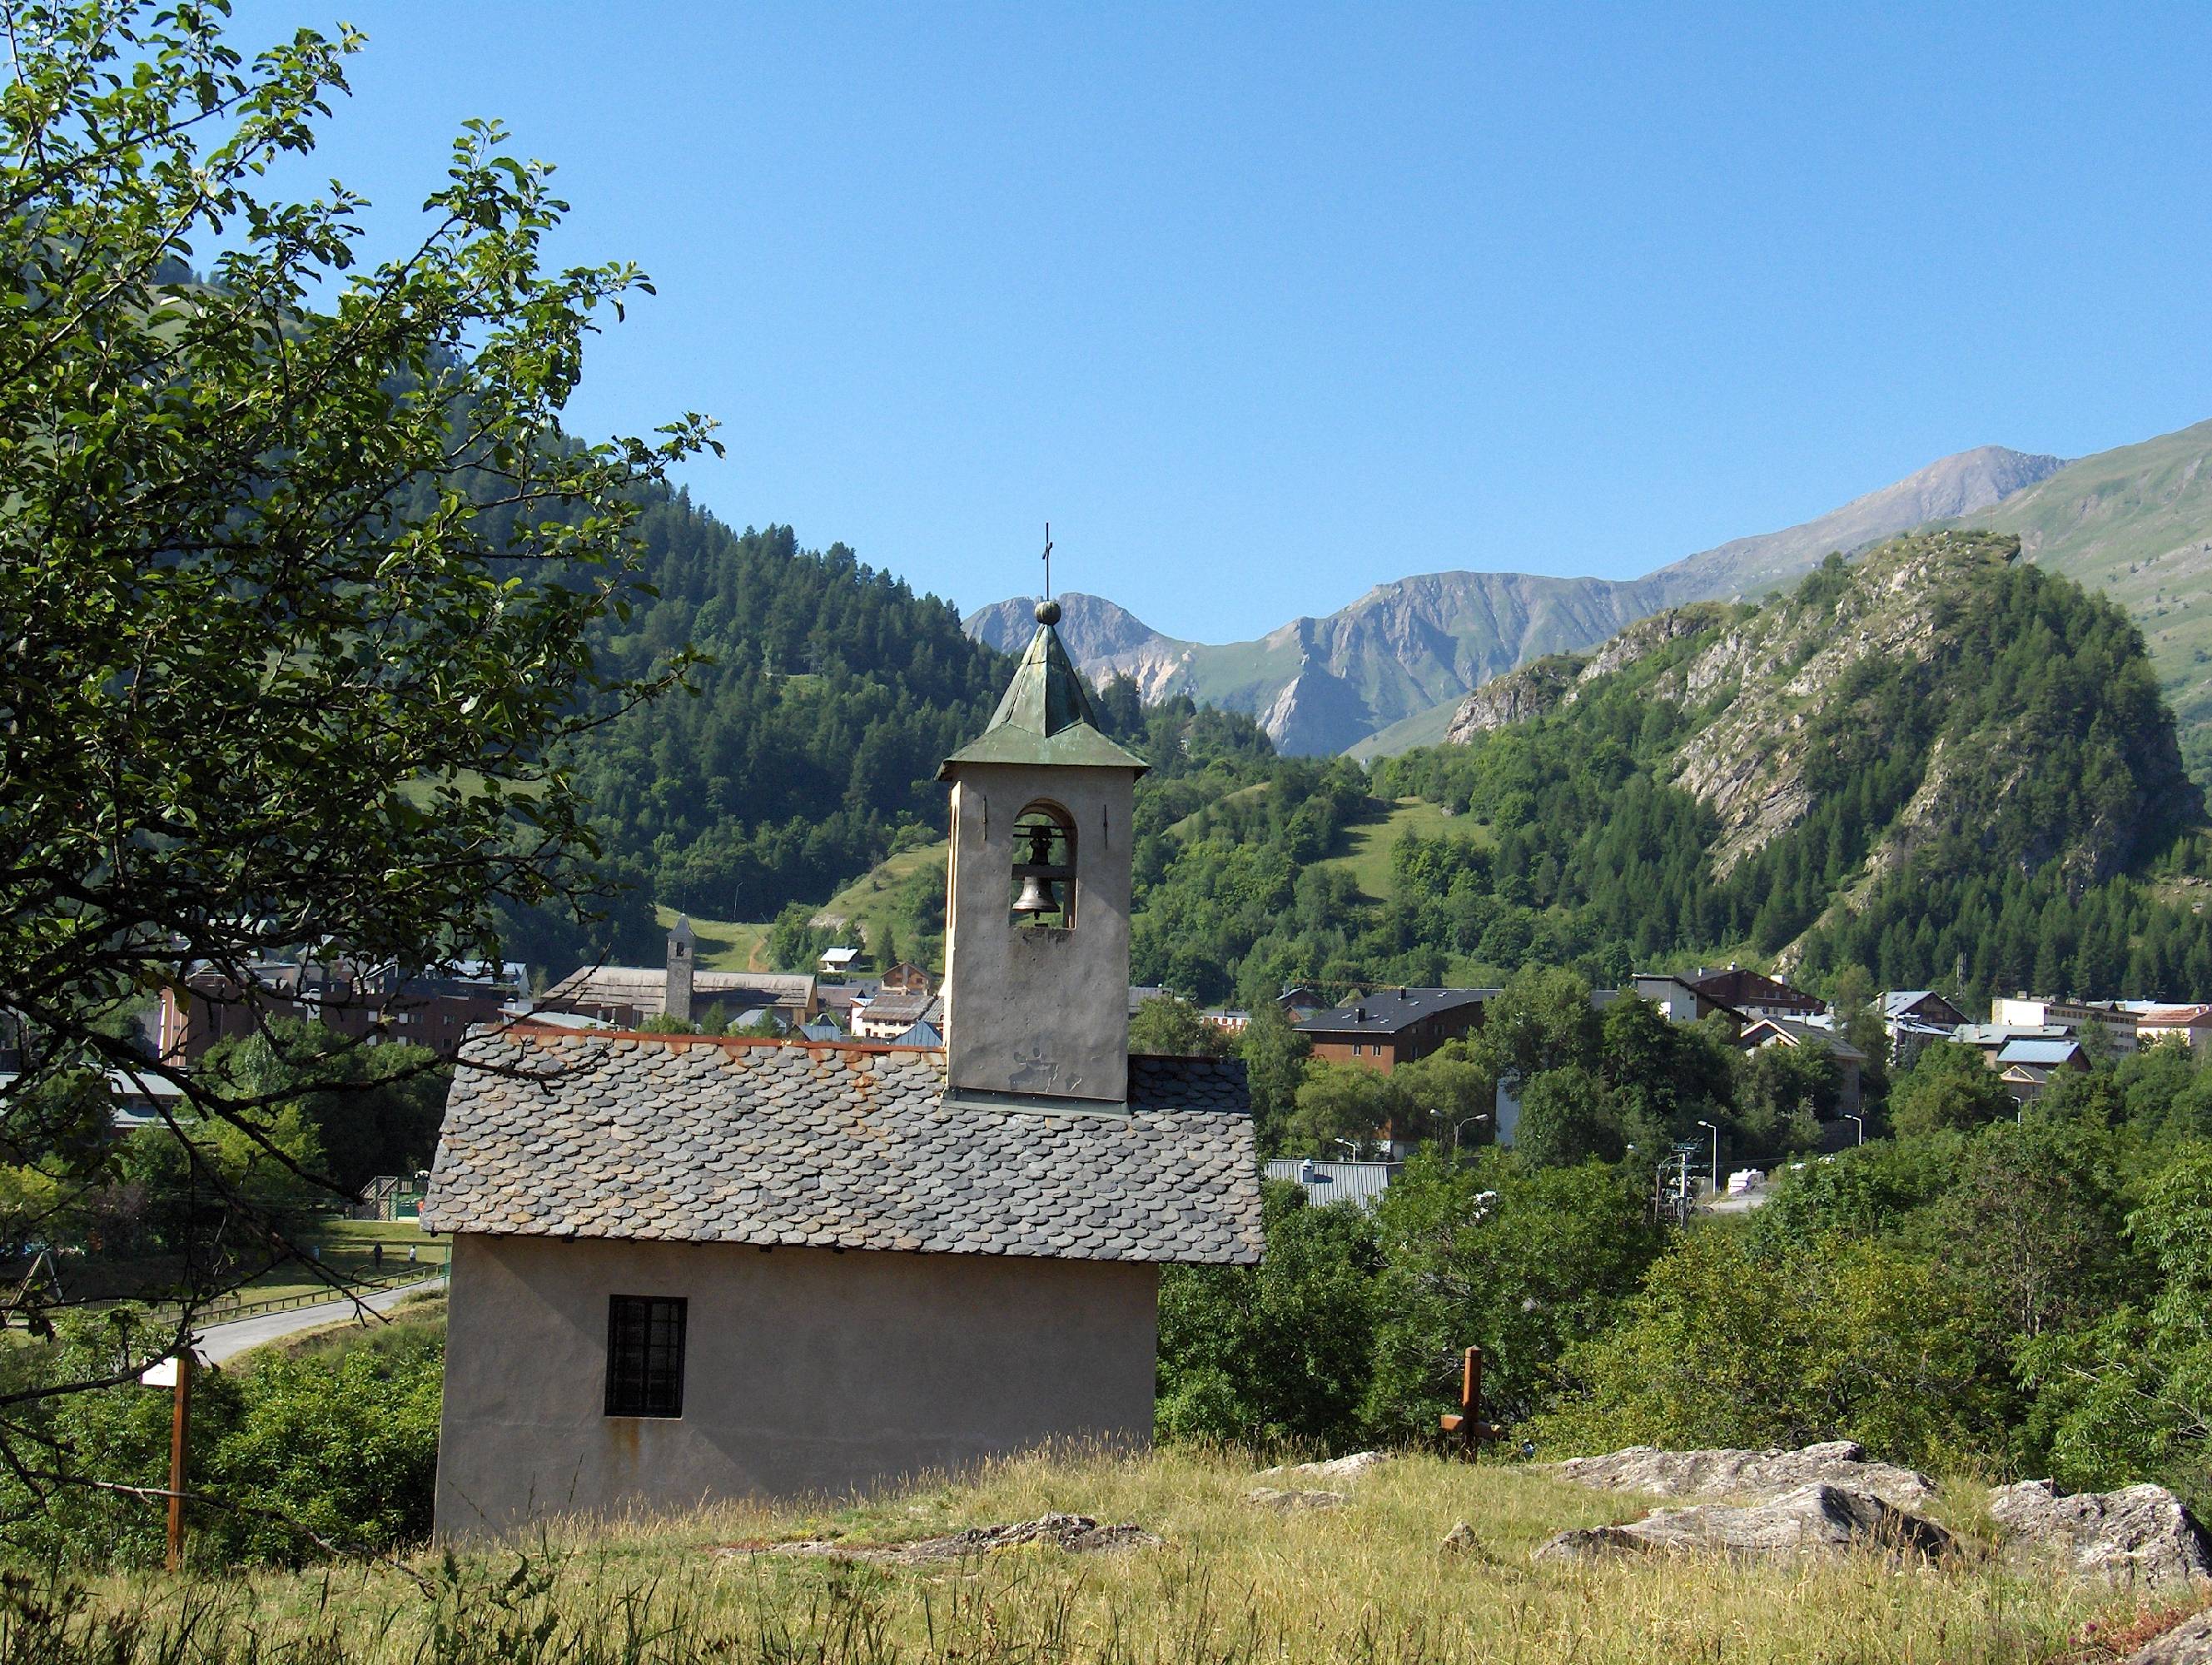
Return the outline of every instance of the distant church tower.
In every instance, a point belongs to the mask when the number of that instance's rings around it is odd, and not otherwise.
[[[1088,688],[1054,630],[1061,610],[1048,599],[1036,608],[1038,628],[985,732],[945,762],[939,778],[952,782],[945,988],[948,1089],[951,1094],[1125,1105],[1127,1097],[1127,1006],[1133,781],[1148,766],[1099,730]]]
[[[695,933],[686,916],[681,915],[667,936],[664,1008],[665,1015],[687,1024],[692,1021],[696,944]]]

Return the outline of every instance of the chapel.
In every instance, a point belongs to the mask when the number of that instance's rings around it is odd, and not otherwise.
[[[1236,1060],[1129,1055],[1127,998],[1133,784],[1146,765],[1103,732],[1050,603],[985,732],[945,762],[951,817],[942,1047],[655,1035],[516,1024],[478,1031],[461,1052],[422,1219],[454,1238],[434,1530],[443,1541],[510,1535],[548,1516],[680,1509],[727,1497],[840,1496],[1066,1438],[1140,1447],[1152,1431],[1158,1276],[1165,1264],[1254,1264],[1261,1252],[1260,1184],[1243,1074]]]

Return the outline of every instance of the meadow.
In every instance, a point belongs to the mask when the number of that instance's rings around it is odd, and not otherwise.
[[[1256,1477],[1249,1457],[1184,1448],[1128,1459],[1088,1453],[1011,1459],[961,1480],[923,1480],[844,1508],[720,1506],[680,1518],[549,1528],[520,1546],[277,1572],[130,1575],[64,1588],[11,1572],[0,1587],[0,1660],[100,1659],[112,1665],[212,1661],[574,1662],[1097,1662],[1102,1665],[1240,1665],[1243,1662],[1575,1661],[1892,1662],[2108,1661],[2172,1615],[2120,1592],[2006,1568],[1988,1548],[1979,1492],[1967,1481],[1948,1486],[1936,1514],[1966,1538],[1963,1551],[1942,1565],[1893,1561],[1874,1553],[1784,1566],[1665,1556],[1583,1565],[1531,1565],[1528,1552],[1559,1528],[1635,1518],[1642,1500],[1565,1486],[1528,1467],[1407,1456],[1351,1481],[1343,1508],[1278,1514],[1244,1500]],[[889,1565],[760,1552],[773,1542],[805,1538],[880,1545],[1057,1511],[1144,1526],[1161,1545],[1090,1555],[1029,1547],[936,1566]],[[1441,1547],[1459,1522],[1473,1530],[1468,1547]]]

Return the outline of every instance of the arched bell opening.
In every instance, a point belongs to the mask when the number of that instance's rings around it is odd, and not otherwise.
[[[1071,929],[1075,922],[1075,837],[1072,817],[1056,805],[1035,802],[1020,811],[1015,821],[1010,890],[1010,920],[1016,927]]]

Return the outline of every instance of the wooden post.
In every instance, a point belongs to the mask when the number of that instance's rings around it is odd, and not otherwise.
[[[1482,1349],[1475,1346],[1464,1350],[1460,1412],[1441,1415],[1438,1422],[1442,1431],[1456,1438],[1462,1455],[1472,1461],[1481,1441],[1500,1438],[1503,1430],[1480,1419],[1480,1397],[1484,1359]]]
[[[188,1343],[177,1356],[173,1404],[167,1532],[167,1565],[171,1571],[179,1571],[183,1563],[184,1496],[185,1484],[191,1387],[194,1361],[192,1346]]]

